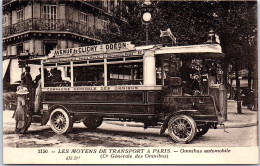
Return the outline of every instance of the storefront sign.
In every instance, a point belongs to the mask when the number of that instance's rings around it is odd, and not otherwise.
[[[57,40],[48,40],[47,39],[43,40],[44,43],[55,44],[59,43],[58,42]]]
[[[49,55],[48,57],[50,58],[54,57],[56,58],[66,56],[79,56],[93,54],[107,53],[118,52],[135,50],[135,46],[129,42],[121,42],[119,43],[114,43],[98,45],[87,46],[74,48],[70,48],[57,50],[53,50]]]
[[[144,52],[143,50],[139,50],[137,51],[127,52],[121,53],[101,54],[95,55],[83,56],[79,56],[65,57],[57,59],[56,58],[50,59],[49,59],[43,62],[57,62],[72,61],[76,61],[93,60],[98,59],[111,58],[124,57],[141,56],[145,53]]]

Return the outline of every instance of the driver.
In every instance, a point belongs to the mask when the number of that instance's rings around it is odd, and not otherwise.
[[[185,60],[184,62],[183,60],[183,65],[181,66],[179,70],[179,74],[182,80],[183,84],[183,91],[184,93],[191,94],[192,95],[194,90],[200,90],[199,86],[199,82],[195,79],[192,79],[191,76],[196,73],[198,73],[198,70],[197,70],[193,68],[191,68],[191,61],[189,60]]]

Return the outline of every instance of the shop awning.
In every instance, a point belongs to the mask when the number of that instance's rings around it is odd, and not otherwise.
[[[19,66],[18,63],[18,59],[12,59],[12,62],[10,64],[10,84],[15,84],[20,81],[21,81],[22,68],[17,67]]]
[[[2,70],[3,68],[2,73],[2,77],[3,79],[5,75],[9,65],[10,65],[10,63],[11,59],[5,59],[7,60],[3,60],[3,66]]]

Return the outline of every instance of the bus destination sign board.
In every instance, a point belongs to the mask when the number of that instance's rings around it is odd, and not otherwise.
[[[117,43],[114,43],[97,45],[85,46],[84,47],[70,48],[56,50],[52,50],[52,51],[48,56],[48,58],[53,58],[53,57],[57,58],[67,56],[78,56],[96,54],[109,53],[127,51],[131,51],[135,50],[135,45],[131,44],[131,42],[121,42]]]
[[[65,57],[55,58],[51,58],[43,61],[46,62],[56,62],[73,61],[77,61],[92,60],[108,58],[126,57],[139,56],[140,56],[144,55],[144,51],[143,50],[139,50],[137,51],[125,52],[121,53],[105,54],[90,55],[86,56],[75,56]]]

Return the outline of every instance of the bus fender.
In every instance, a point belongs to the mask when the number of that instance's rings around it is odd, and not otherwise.
[[[168,127],[168,123],[170,119],[174,116],[183,114],[188,115],[188,116],[194,112],[194,110],[181,110],[179,111],[178,111],[175,113],[169,115],[164,121],[161,127],[160,131],[160,135],[161,135],[165,132]]]
[[[50,118],[50,116],[53,110],[55,110],[57,108],[61,108],[67,111],[68,111],[64,106],[60,105],[55,105],[51,106],[48,110],[43,110],[42,113],[43,111],[41,119],[41,125],[46,125],[48,122]]]

